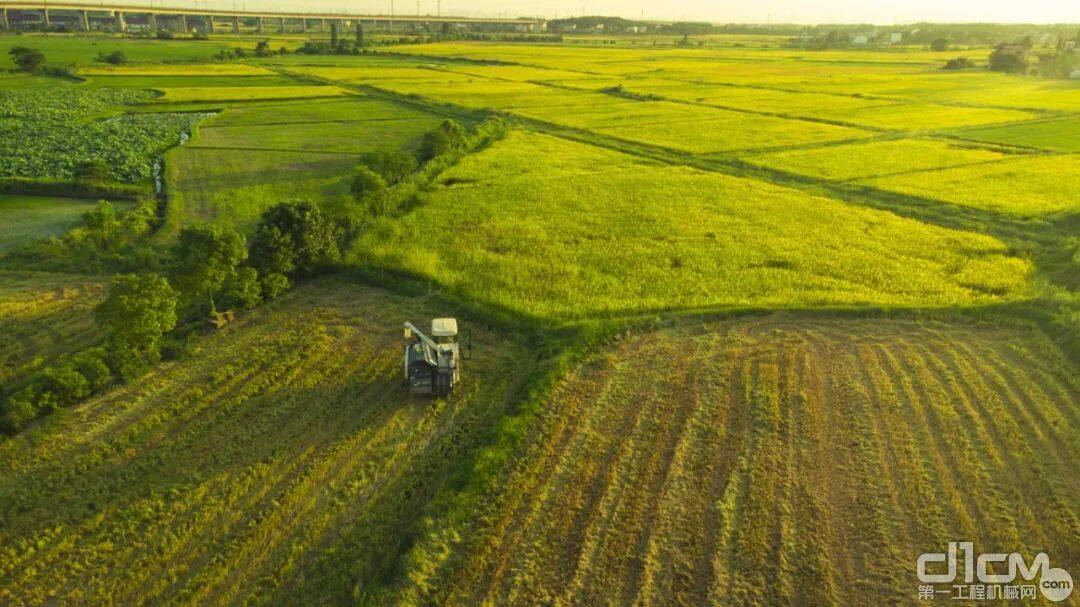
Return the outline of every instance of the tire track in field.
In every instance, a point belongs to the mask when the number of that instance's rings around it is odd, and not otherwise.
[[[733,456],[725,458],[722,446],[726,439],[732,445],[738,444],[730,428],[733,424],[731,402],[723,396],[730,386],[730,371],[723,369],[728,360],[702,354],[717,347],[714,340],[697,339],[694,344],[695,352],[687,382],[691,395],[686,403],[694,408],[686,423],[687,430],[677,444],[668,481],[658,504],[657,522],[645,548],[639,548],[646,562],[640,589],[633,598],[634,603],[652,605],[666,604],[697,605],[704,601],[706,590],[696,587],[694,580],[711,577],[709,557],[713,553],[716,534],[715,516],[711,513],[714,496],[720,493],[728,479]],[[625,590],[631,590],[634,584],[628,583]],[[697,529],[705,530],[699,536]]]
[[[960,414],[971,435],[972,442],[977,444],[997,485],[1002,488],[1002,495],[1012,507],[1018,530],[1022,537],[1041,545],[1046,534],[1036,515],[1040,507],[1024,488],[1038,485],[1039,481],[1031,475],[1042,467],[1032,459],[1033,454],[1021,435],[1016,419],[1009,414],[996,394],[988,392],[973,380],[971,366],[965,361],[957,358],[955,350],[947,343],[928,344],[926,356],[933,356],[935,372],[948,383],[956,396]],[[1008,479],[1009,483],[1001,483],[1001,479]],[[1022,462],[1031,462],[1025,467]]]
[[[619,495],[612,494],[614,506],[610,516],[606,516],[596,544],[597,554],[604,554],[608,562],[616,561],[619,567],[587,568],[571,590],[586,603],[593,597],[620,597],[619,603],[630,603],[639,588],[639,581],[647,564],[648,545],[653,536],[659,502],[668,485],[675,455],[684,438],[687,418],[698,406],[698,400],[692,397],[694,376],[690,368],[697,355],[681,349],[676,353],[668,339],[659,355],[674,362],[666,370],[655,405],[644,411],[639,426],[627,442],[627,456],[620,457],[619,480]]]
[[[581,427],[581,420],[587,406],[579,400],[587,399],[595,403],[604,402],[613,386],[612,370],[600,364],[587,364],[570,376],[577,385],[579,395],[562,389],[552,400],[563,405],[545,412],[551,430],[536,438],[529,448],[528,456],[522,458],[522,462],[528,464],[516,470],[513,476],[521,490],[510,495],[500,504],[502,513],[492,527],[494,539],[474,548],[474,557],[464,570],[474,577],[464,576],[459,585],[470,590],[471,602],[480,601],[476,596],[493,596],[501,585],[510,563],[507,559],[496,559],[491,556],[499,546],[515,546],[523,542],[524,535],[542,513],[543,500],[528,500],[537,492],[552,485],[549,481],[556,475],[558,459],[576,437]],[[483,564],[491,560],[495,565],[484,570]]]
[[[516,575],[506,593],[511,602],[526,602],[554,600],[571,588],[576,577],[587,571],[599,526],[606,523],[601,514],[610,514],[612,507],[610,492],[618,486],[616,482],[621,460],[628,452],[624,439],[630,438],[641,422],[644,407],[631,405],[641,400],[634,392],[625,392],[623,398],[612,402],[620,393],[612,391],[603,406],[594,409],[596,416],[591,416],[581,440],[575,442],[560,463],[561,472],[555,483],[572,483],[578,487],[575,491],[550,493],[544,508],[545,517],[541,517],[530,535],[537,544],[534,554],[526,553],[520,562],[521,574]],[[635,371],[630,377],[651,378],[647,383],[655,387],[663,382],[663,373],[654,368],[650,369],[647,360],[635,360],[626,365]],[[546,583],[539,588],[558,588],[549,596],[534,594],[538,587],[533,583],[535,577]],[[557,566],[547,571],[545,554],[562,553]],[[577,466],[594,458],[589,453],[598,451],[601,455],[594,465]],[[620,385],[619,390],[632,390],[634,386]]]

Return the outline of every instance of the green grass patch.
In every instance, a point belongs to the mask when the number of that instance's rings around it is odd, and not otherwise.
[[[1080,152],[1080,118],[1072,117],[1068,119],[963,130],[957,135],[969,139],[1012,145],[1024,146],[1069,152]]]
[[[0,252],[4,252],[35,241],[61,234],[77,226],[82,215],[94,209],[97,203],[93,200],[81,199],[48,197],[0,194],[0,223],[4,226],[0,233]]]
[[[162,93],[161,102],[189,102],[198,101],[202,102],[297,99],[304,98],[337,97],[355,95],[352,91],[334,86],[277,86],[261,87],[234,86],[230,87],[184,87],[178,88],[160,87],[156,88]]]
[[[93,88],[161,89],[173,89],[191,87],[204,88],[224,88],[233,89],[247,87],[273,87],[296,86],[297,82],[293,79],[281,75],[236,77],[230,76],[196,75],[187,76],[167,75],[139,75],[123,76],[109,75],[107,76],[91,76],[85,86]]]

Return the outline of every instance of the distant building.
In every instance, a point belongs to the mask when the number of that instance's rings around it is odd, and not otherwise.
[[[900,32],[893,32],[889,34],[889,40],[890,44],[899,44],[903,38],[903,34]]]
[[[867,45],[869,40],[868,36],[864,34],[858,34],[853,37],[852,42],[854,45],[863,46]]]

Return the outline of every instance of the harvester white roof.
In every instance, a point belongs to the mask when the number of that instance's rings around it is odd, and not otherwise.
[[[458,329],[456,319],[452,318],[440,318],[432,320],[432,337],[453,337],[458,335]]]

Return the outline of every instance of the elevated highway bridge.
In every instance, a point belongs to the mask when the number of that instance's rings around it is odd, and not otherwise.
[[[342,32],[359,24],[382,31],[401,31],[440,28],[445,24],[453,27],[484,31],[538,32],[546,28],[544,20],[524,18],[512,19],[459,17],[435,15],[371,15],[344,13],[300,12],[231,10],[77,2],[37,2],[0,0],[0,31],[42,28],[62,27],[77,31],[155,32],[159,31],[216,33],[299,33],[326,32],[335,22]]]

